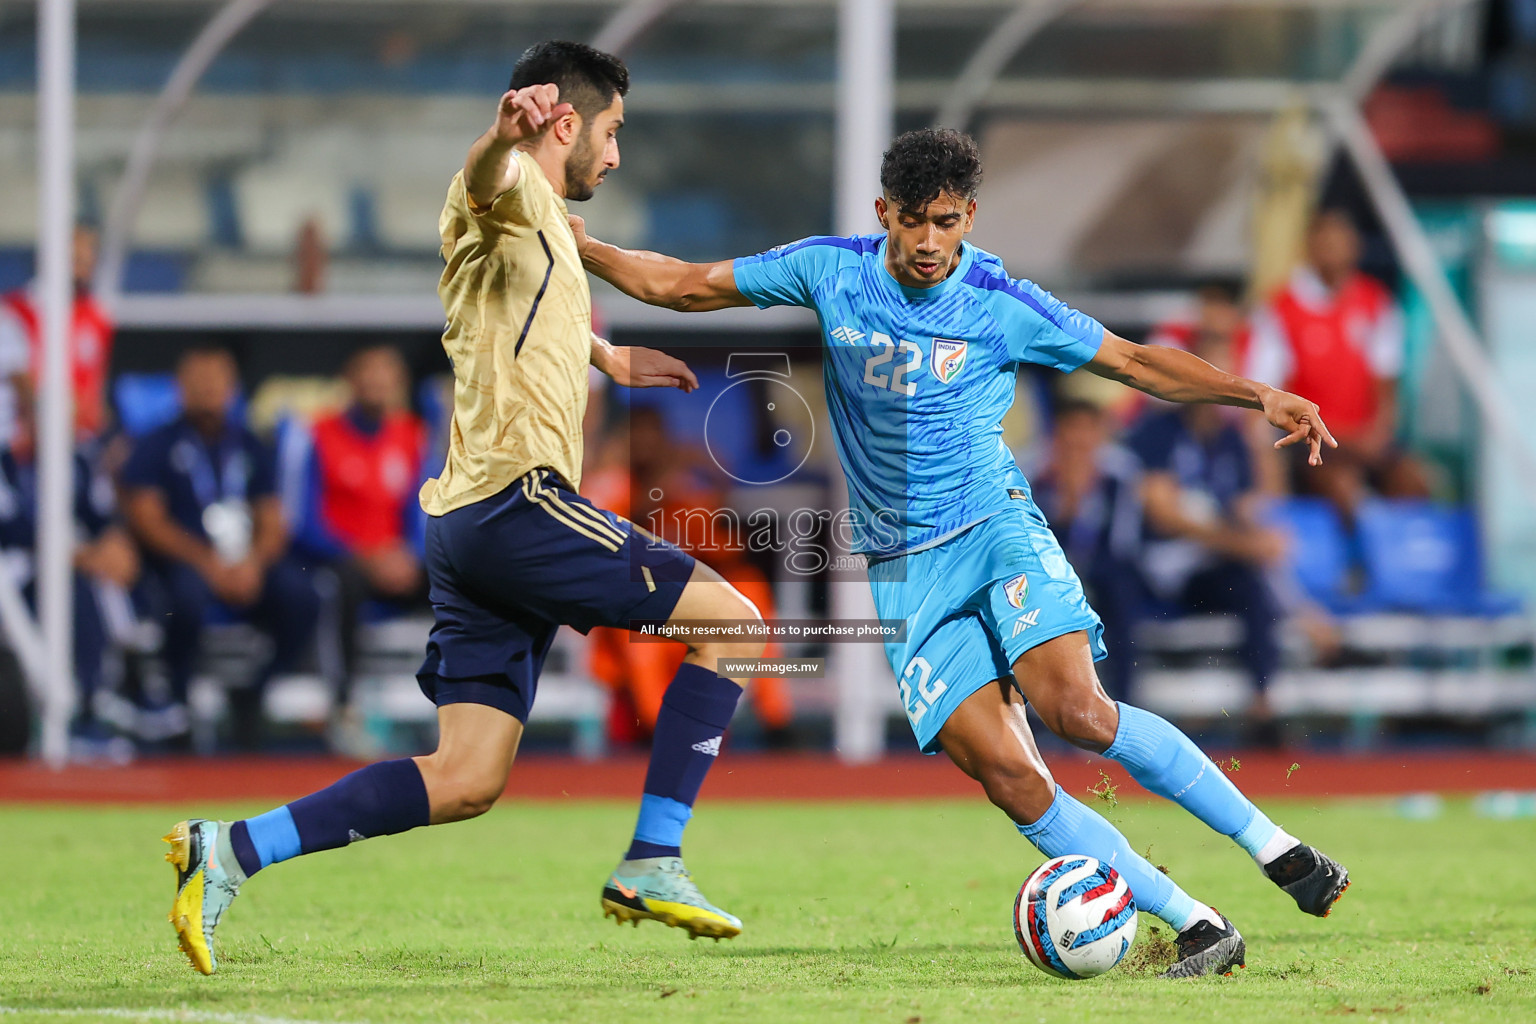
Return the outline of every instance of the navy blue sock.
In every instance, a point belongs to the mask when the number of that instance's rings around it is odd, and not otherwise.
[[[703,667],[685,662],[668,687],[658,717],[637,825],[626,859],[679,855],[682,834],[704,778],[718,756],[723,735],[733,715],[743,688]]]
[[[345,846],[355,840],[403,832],[429,823],[429,801],[419,769],[411,758],[375,763],[347,775],[329,787],[261,815],[234,823],[229,838],[239,864],[248,877],[264,867],[297,856]]]

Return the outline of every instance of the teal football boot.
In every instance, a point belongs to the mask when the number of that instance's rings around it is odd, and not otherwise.
[[[222,858],[219,851],[221,830],[228,830],[228,824],[206,819],[190,819],[179,823],[162,839],[172,847],[164,856],[177,870],[177,892],[169,918],[176,931],[182,951],[187,955],[194,969],[205,975],[212,975],[218,969],[213,950],[215,928],[237,894],[245,876],[229,849],[226,834]]]
[[[629,920],[637,927],[640,920],[649,919],[686,930],[691,937],[733,938],[741,933],[741,920],[708,902],[694,883],[681,858],[668,856],[623,861],[615,868],[602,893],[602,905],[605,917],[614,917],[619,925]]]

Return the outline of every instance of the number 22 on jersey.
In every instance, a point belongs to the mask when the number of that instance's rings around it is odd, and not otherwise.
[[[910,397],[915,394],[916,382],[907,378],[922,365],[923,357],[922,350],[914,343],[904,339],[894,344],[889,336],[875,331],[871,336],[871,345],[879,349],[865,361],[863,380],[866,383]]]

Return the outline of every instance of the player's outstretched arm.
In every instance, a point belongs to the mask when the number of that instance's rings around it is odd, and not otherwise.
[[[675,387],[687,393],[696,390],[699,386],[696,375],[683,361],[659,351],[647,348],[628,346],[615,346],[593,333],[591,357],[592,365],[621,385],[634,388],[659,387]]]
[[[1310,446],[1309,464],[1321,464],[1321,446],[1337,447],[1337,443],[1322,420],[1317,405],[1303,398],[1221,370],[1192,354],[1172,347],[1136,345],[1107,331],[1097,354],[1087,365],[1094,374],[1117,381],[1164,400],[1183,403],[1214,403],[1262,410],[1270,423],[1286,433],[1274,444],[1277,449],[1304,441]]]
[[[569,218],[579,252],[588,271],[630,296],[646,303],[686,312],[699,312],[754,304],[736,288],[733,261],[704,264],[690,263],[653,252],[623,249],[587,236],[583,219],[574,215]]]
[[[574,111],[570,103],[558,103],[558,87],[553,84],[540,84],[506,92],[499,100],[495,122],[470,148],[464,168],[465,186],[475,205],[481,208],[490,207],[496,199],[517,184],[521,167],[512,156],[514,147],[547,131],[560,118]]]

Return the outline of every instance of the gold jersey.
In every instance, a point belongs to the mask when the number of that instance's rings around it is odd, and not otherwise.
[[[447,322],[442,342],[455,370],[454,402],[446,464],[440,476],[423,484],[419,498],[426,513],[437,516],[499,493],[532,469],[547,467],[578,489],[583,456],[582,421],[586,406],[592,340],[590,292],[568,221],[566,205],[532,157],[518,149],[519,182],[485,210],[474,207],[460,171],[452,181],[439,223],[445,267],[438,287]]]

